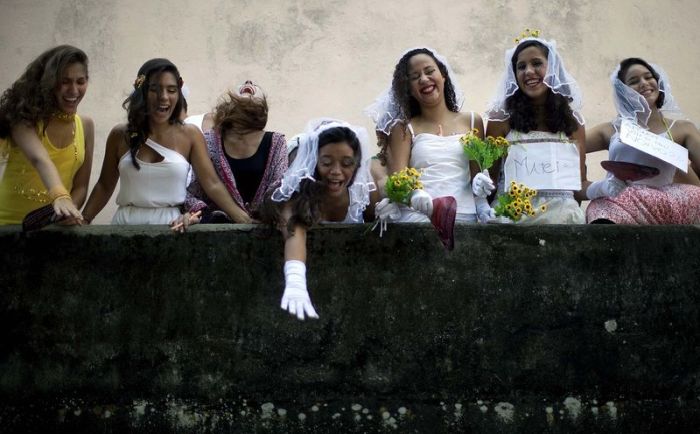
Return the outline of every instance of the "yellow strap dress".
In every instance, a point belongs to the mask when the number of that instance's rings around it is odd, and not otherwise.
[[[0,154],[6,158],[5,168],[4,173],[0,181],[0,225],[15,224],[20,224],[27,213],[50,203],[47,190],[37,172],[17,145],[15,145],[9,136],[5,139],[0,139]],[[51,160],[57,169],[63,184],[70,193],[72,189],[74,176],[85,160],[85,143],[83,125],[80,117],[75,115],[75,131],[73,143],[63,148],[57,148],[52,144],[47,135],[43,133],[43,126],[41,122],[37,125],[37,133]]]

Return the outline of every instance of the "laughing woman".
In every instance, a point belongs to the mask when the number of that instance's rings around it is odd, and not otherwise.
[[[214,128],[204,131],[208,154],[219,177],[223,182],[234,201],[253,218],[257,218],[257,213],[266,193],[281,177],[287,169],[287,151],[284,134],[264,130],[268,117],[268,106],[266,97],[262,89],[250,81],[246,81],[234,92],[227,92],[214,111]],[[230,221],[205,193],[199,181],[196,177],[189,186],[185,207],[191,213],[202,211],[202,223],[222,223]]]
[[[581,224],[585,222],[585,218],[577,200],[585,199],[581,191],[589,184],[585,177],[585,134],[583,117],[579,113],[581,106],[581,93],[575,80],[565,69],[554,42],[541,39],[538,32],[519,40],[516,46],[505,52],[505,69],[495,97],[487,113],[488,122],[487,136],[504,136],[511,144],[508,155],[502,162],[498,190],[501,194],[512,181],[537,189],[538,193],[532,200],[533,208],[541,210],[534,216],[523,216],[520,222],[527,224]]]
[[[280,185],[264,203],[262,217],[265,222],[281,230],[285,238],[284,259],[285,288],[280,307],[300,319],[319,318],[309,298],[306,283],[306,234],[309,228],[318,223],[362,223],[373,219],[369,205],[377,200],[375,185],[371,177],[369,167],[371,158],[367,134],[364,128],[352,126],[344,122],[330,119],[311,121],[300,141],[296,157],[283,177]]]
[[[83,213],[85,219],[88,223],[102,210],[114,191],[117,182],[121,177],[121,186],[116,201],[119,207],[112,220],[112,224],[167,224],[182,220],[187,224],[191,219],[189,215],[181,216],[181,207],[185,201],[187,174],[191,163],[205,192],[236,222],[250,222],[249,216],[235,204],[216,174],[208,157],[202,136],[195,126],[182,124],[179,118],[183,102],[181,90],[183,82],[176,66],[166,59],[153,59],[148,61],[139,69],[132,93],[123,104],[128,114],[128,123],[115,126],[109,134],[100,178],[91,194]]]
[[[478,216],[483,222],[494,215],[485,198],[493,189],[490,179],[486,174],[478,172],[476,164],[470,163],[459,140],[462,135],[474,129],[478,130],[479,137],[483,138],[484,129],[482,119],[476,113],[460,113],[464,98],[455,81],[455,76],[446,60],[432,49],[422,47],[409,50],[402,55],[395,67],[391,86],[378,97],[365,111],[374,121],[381,148],[380,157],[386,165],[388,174],[393,174],[407,167],[414,168],[422,172],[421,179],[425,190],[414,190],[410,198],[411,207],[400,206],[401,215],[398,221],[407,222],[428,222],[433,213],[433,198],[451,196],[456,200],[457,208],[456,221],[475,222]],[[389,209],[386,198],[380,205],[380,209]],[[379,211],[379,217],[383,218],[384,211]]]
[[[94,124],[90,118],[77,115],[77,109],[87,89],[88,81],[88,58],[82,50],[71,46],[63,45],[46,51],[30,64],[17,81],[3,93],[0,103],[0,224],[20,224],[27,213],[48,204],[53,204],[54,212],[68,224],[81,222],[80,208],[86,199],[92,161],[94,137]]]
[[[643,224],[700,224],[700,187],[672,182],[677,171],[675,165],[626,144],[620,139],[623,122],[653,133],[668,147],[686,148],[694,169],[700,168],[700,133],[693,123],[685,120],[672,120],[683,116],[672,95],[668,78],[661,68],[638,58],[629,58],[622,61],[611,77],[618,116],[615,121],[596,126],[587,139],[587,151],[591,152],[608,149],[610,160],[645,166],[653,170],[649,177],[633,180],[621,180],[612,173],[608,173],[605,179],[593,183],[588,189],[588,198],[592,200],[587,209],[587,222],[592,223]]]

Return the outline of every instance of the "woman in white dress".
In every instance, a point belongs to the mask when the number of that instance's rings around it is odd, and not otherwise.
[[[285,288],[280,307],[300,319],[319,318],[311,302],[306,285],[306,234],[309,228],[319,223],[339,223],[348,224],[361,223],[373,220],[373,205],[378,198],[375,185],[370,173],[371,156],[366,130],[338,120],[325,118],[311,121],[304,134],[299,137],[296,157],[284,175],[279,186],[264,203],[262,209],[262,220],[283,232],[285,240],[284,257]]]
[[[479,137],[483,138],[484,131],[482,119],[475,112],[462,113],[463,95],[454,81],[455,77],[447,61],[433,50],[422,47],[409,50],[402,55],[395,68],[391,86],[376,99],[365,111],[375,122],[378,135],[387,137],[380,141],[380,157],[386,165],[388,174],[393,174],[407,167],[415,168],[422,172],[421,179],[425,189],[414,191],[410,198],[411,207],[400,206],[401,216],[395,221],[408,222],[429,222],[433,211],[433,198],[451,196],[456,200],[457,208],[456,221],[475,222],[478,216],[485,221],[494,215],[485,198],[494,188],[487,176],[478,172],[478,167],[466,157],[459,138],[475,128]],[[392,207],[384,199],[378,206],[377,212],[380,218]],[[472,185],[472,174],[478,175]],[[475,197],[475,193],[481,193],[481,197]]]
[[[663,69],[640,58],[629,58],[623,60],[610,77],[618,116],[614,121],[601,124],[592,129],[586,143],[588,152],[609,150],[609,160],[645,166],[655,169],[657,173],[635,179],[620,179],[610,172],[604,179],[591,184],[587,191],[588,197],[591,201],[586,211],[588,223],[645,224],[700,224],[700,186],[674,182],[674,178],[679,172],[675,165],[623,142],[624,137],[622,123],[626,123],[625,128],[645,130],[657,135],[665,148],[674,149],[682,155],[686,147],[687,155],[695,169],[700,168],[700,133],[693,123],[685,119],[672,94],[668,77]]]
[[[220,206],[236,223],[248,223],[252,220],[232,199],[216,174],[207,153],[202,135],[194,126],[184,125],[179,119],[183,101],[181,89],[183,81],[175,65],[166,59],[150,59],[139,69],[132,93],[123,104],[128,114],[128,123],[115,126],[109,134],[100,178],[93,189],[83,212],[84,219],[89,222],[102,210],[114,191],[117,181],[121,178],[121,186],[117,199],[118,209],[112,220],[112,224],[176,224],[183,230],[196,217],[181,213],[181,207],[185,199],[188,169],[191,163],[208,196]]]
[[[581,105],[581,93],[575,80],[565,69],[554,42],[531,35],[520,40],[516,46],[505,52],[505,70],[496,95],[486,115],[488,119],[487,135],[505,137],[510,143],[509,153],[498,170],[494,170],[499,193],[506,191],[512,180],[538,190],[538,194],[531,200],[534,209],[539,210],[534,216],[523,216],[519,223],[530,224],[585,223],[585,218],[578,201],[585,199],[585,189],[588,184],[585,174],[585,136],[584,121],[579,112]]]

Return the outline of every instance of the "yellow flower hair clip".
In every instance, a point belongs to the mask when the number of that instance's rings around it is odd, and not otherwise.
[[[140,74],[136,79],[134,83],[134,88],[139,89],[143,84],[146,78],[144,74]]]
[[[532,37],[533,38],[538,38],[542,32],[538,29],[532,29],[526,28],[521,34],[520,36],[514,39],[514,41],[517,45],[521,40]]]

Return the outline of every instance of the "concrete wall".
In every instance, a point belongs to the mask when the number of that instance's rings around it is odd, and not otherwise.
[[[281,236],[245,226],[199,226],[183,236],[172,235],[165,227],[53,228],[24,236],[14,228],[0,228],[0,330],[0,426],[8,430],[118,432],[204,431],[208,426],[217,432],[374,432],[383,430],[403,432],[686,432],[700,422],[700,298],[700,261],[694,253],[700,243],[700,227],[571,226],[567,227],[457,226],[455,251],[446,252],[429,225],[393,225],[382,239],[362,226],[317,228],[309,233],[308,284],[321,320],[299,322],[278,308],[283,285]]]
[[[141,64],[151,57],[168,57],[178,65],[191,92],[189,100],[191,115],[210,110],[222,91],[248,78],[258,81],[268,94],[271,107],[269,128],[292,135],[302,130],[307,120],[319,116],[336,116],[372,129],[373,125],[361,112],[389,82],[397,58],[407,48],[425,44],[442,52],[450,61],[467,96],[466,110],[484,111],[501,73],[504,50],[512,45],[512,40],[526,27],[542,29],[545,37],[557,40],[567,66],[581,84],[585,100],[584,113],[590,126],[610,119],[614,113],[607,77],[621,57],[642,56],[663,66],[670,75],[676,97],[690,119],[700,119],[700,90],[694,80],[700,65],[695,49],[700,43],[700,32],[694,19],[700,12],[700,4],[692,0],[661,2],[655,0],[577,1],[436,0],[427,2],[415,0],[298,0],[292,1],[256,0],[159,1],[143,0],[82,0],[60,1],[38,0],[0,0],[0,76],[0,89],[9,86],[31,60],[47,47],[66,42],[83,48],[91,58],[91,84],[80,111],[96,118],[96,146],[92,182],[96,182],[104,152],[104,142],[111,127],[126,118],[120,105],[127,94]],[[96,223],[108,222],[115,209],[113,203],[96,219]],[[590,165],[594,180],[603,176],[596,163],[603,157],[596,155]]]

